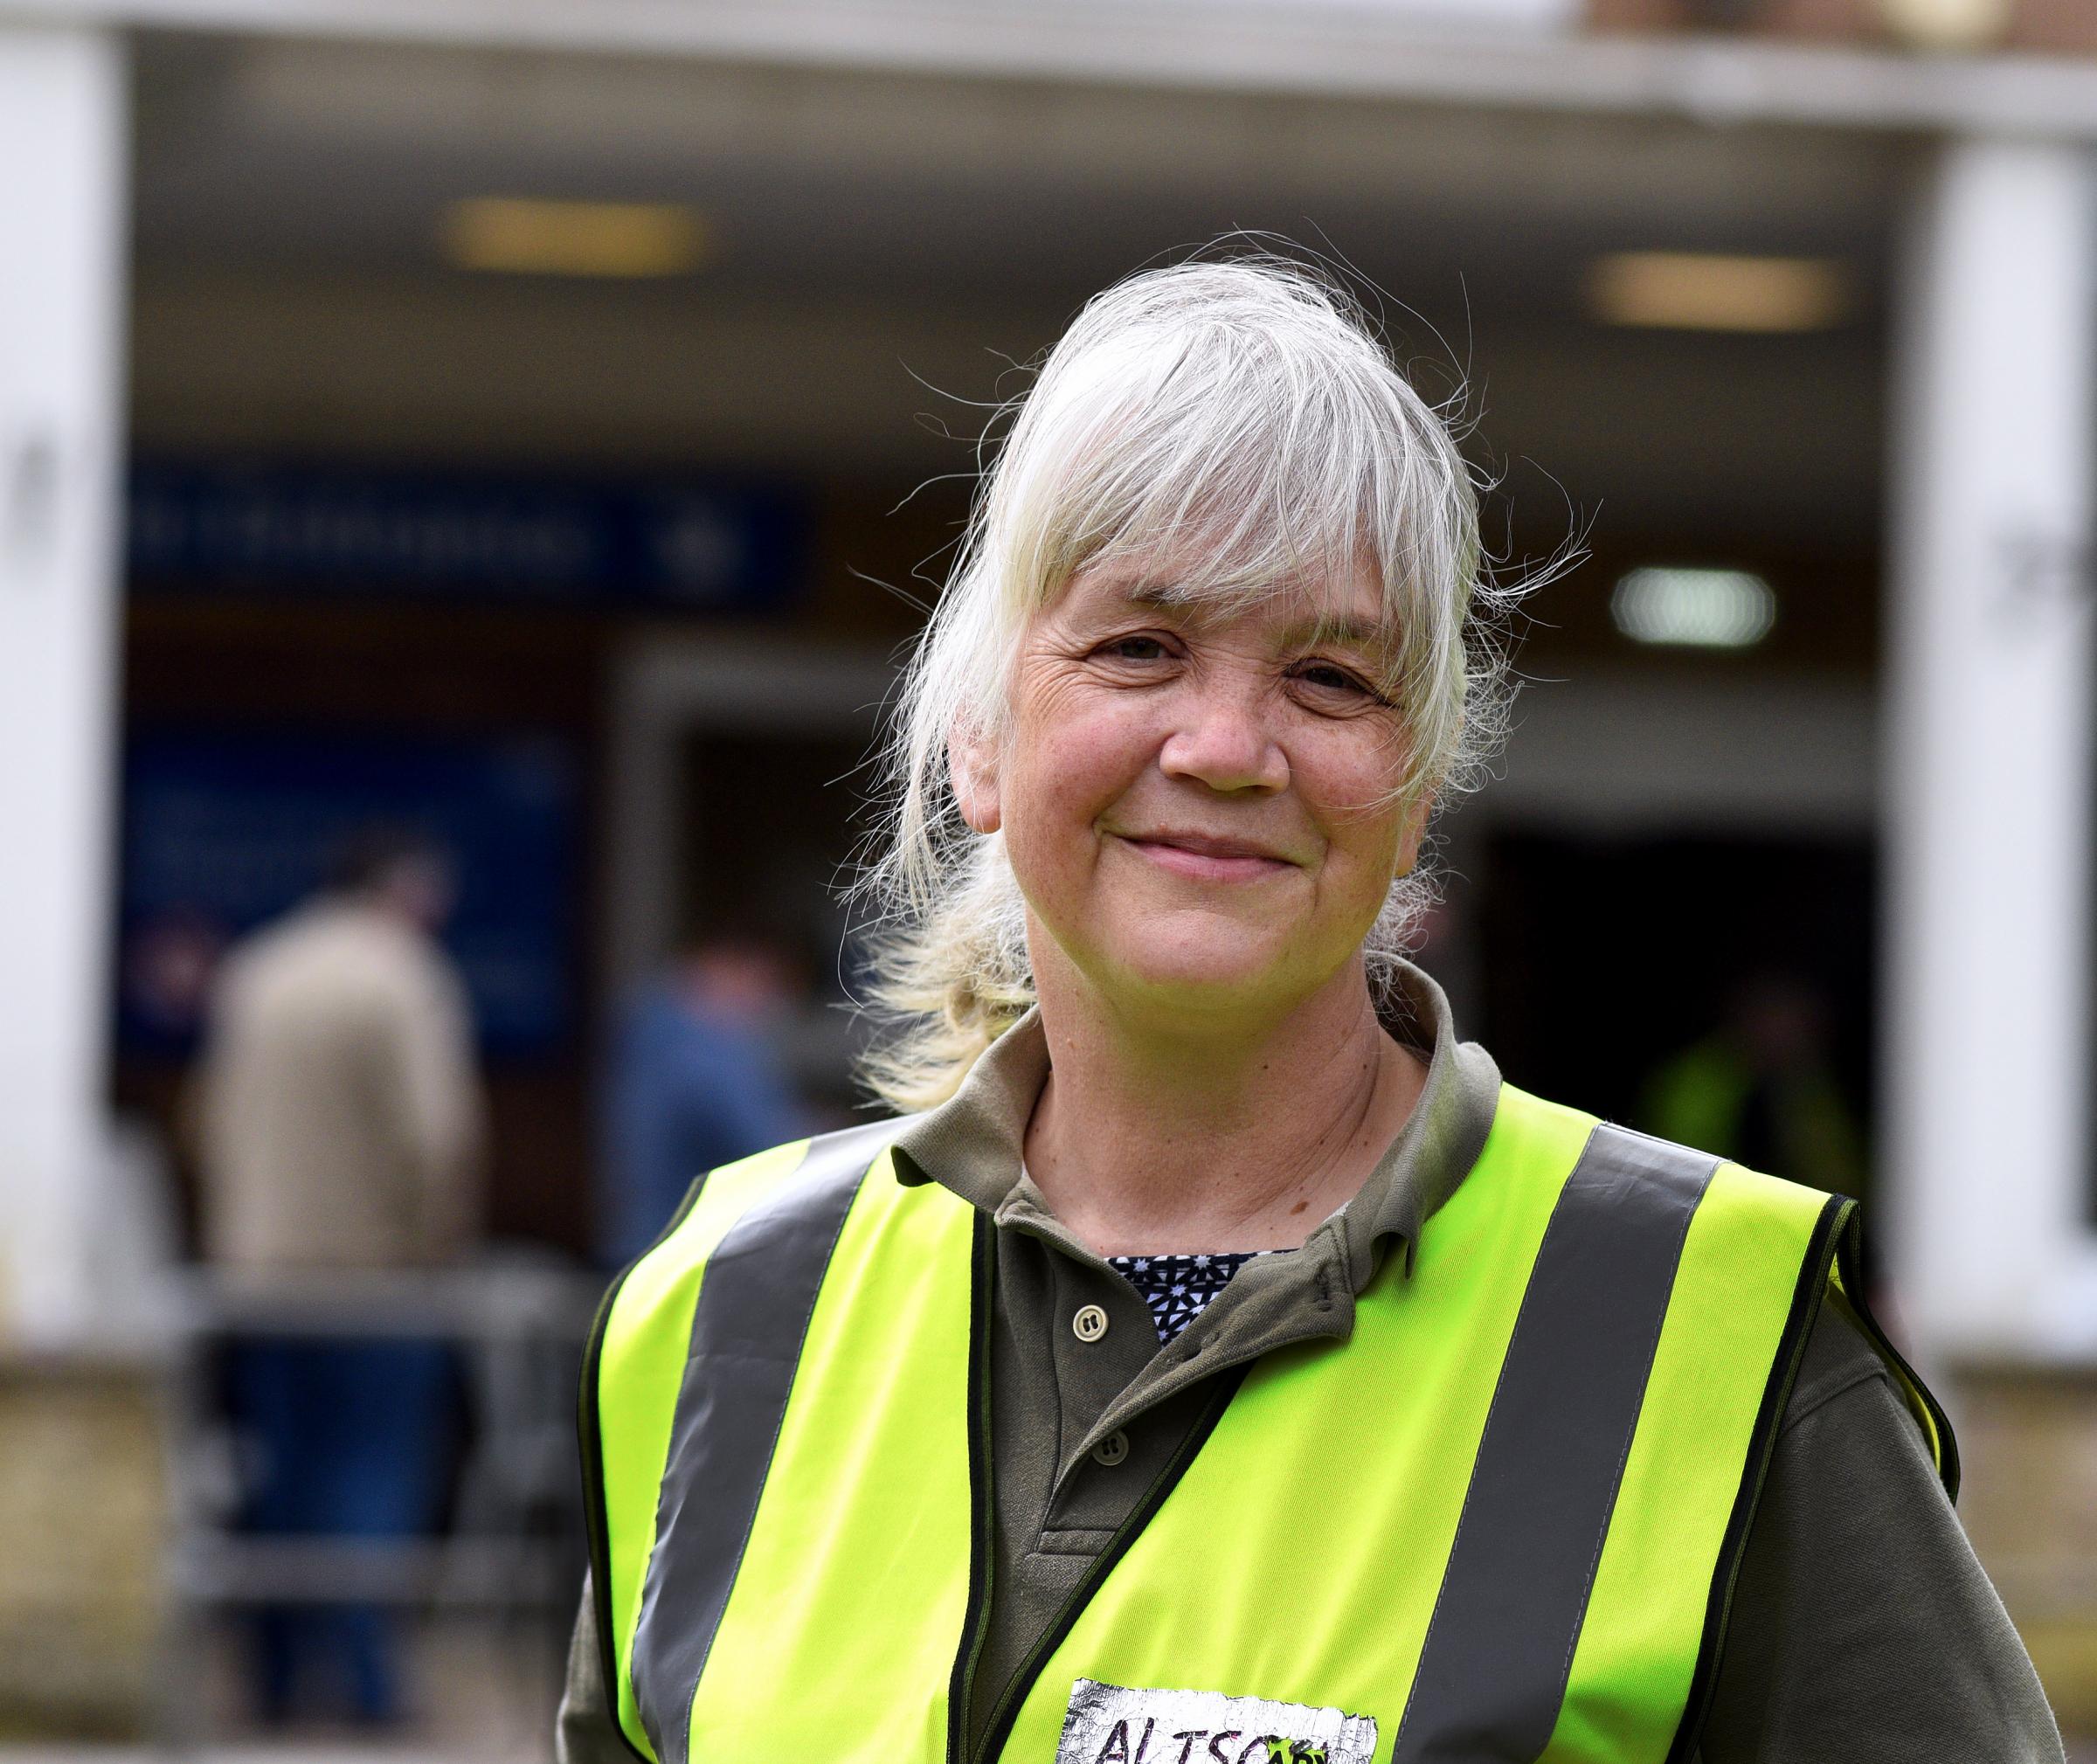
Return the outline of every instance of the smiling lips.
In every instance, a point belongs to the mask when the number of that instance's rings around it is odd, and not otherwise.
[[[1249,882],[1280,874],[1294,867],[1292,861],[1262,846],[1247,840],[1212,836],[1188,832],[1161,831],[1144,835],[1125,834],[1118,835],[1146,859],[1175,874],[1196,880],[1214,882]]]

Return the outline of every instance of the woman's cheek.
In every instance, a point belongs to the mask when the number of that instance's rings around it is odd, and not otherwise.
[[[1111,700],[1065,722],[1052,742],[1045,745],[1037,785],[1051,794],[1061,819],[1082,822],[1087,827],[1125,794],[1142,771],[1145,747],[1139,718]]]
[[[1015,774],[1007,829],[1007,851],[1028,893],[1045,905],[1068,896],[1091,862],[1091,848],[1097,840],[1093,823],[1107,804],[1091,775],[1094,757],[1084,744],[1069,740],[1067,734],[1062,739],[1035,746]]]
[[[1328,863],[1335,857],[1359,873],[1360,886],[1381,896],[1398,870],[1406,824],[1406,813],[1394,799],[1395,783],[1386,768],[1363,766],[1323,779],[1317,816],[1327,841]]]

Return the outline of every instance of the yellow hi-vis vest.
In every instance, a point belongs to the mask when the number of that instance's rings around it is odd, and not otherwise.
[[[939,1185],[896,1180],[887,1123],[783,1147],[716,1171],[606,1300],[585,1366],[582,1416],[599,1627],[621,1730],[640,1756],[670,1764],[1465,1764],[1519,1760],[1675,1764],[1690,1755],[1710,1692],[1740,1555],[1805,1338],[1825,1291],[1878,1342],[1953,1486],[1955,1447],[1941,1413],[1862,1311],[1851,1203],[1613,1127],[1505,1087],[1478,1164],[1421,1235],[1410,1277],[1389,1257],[1360,1296],[1351,1336],[1290,1345],[1215,1379],[1208,1412],[1084,1577],[1004,1693],[972,1757],[965,1716],[991,1588],[989,1346],[994,1235],[987,1218]]]

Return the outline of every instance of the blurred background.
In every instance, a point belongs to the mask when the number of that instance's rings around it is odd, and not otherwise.
[[[1866,1199],[1881,1310],[1955,1411],[1969,1459],[1963,1515],[2071,1733],[2097,1736],[2097,1135],[2092,1132],[2092,488],[2097,460],[2097,8],[2057,0],[0,0],[0,1746],[543,1756],[581,1559],[571,1415],[578,1348],[607,1269],[653,1235],[696,1169],[850,1116],[855,940],[833,890],[858,846],[878,711],[959,530],[982,421],[1088,294],[1236,228],[1285,234],[1378,286],[1398,355],[1432,400],[1463,397],[1494,550],[1511,574],[1581,545],[1515,633],[1525,693],[1499,779],[1442,826],[1449,886],[1422,958],[1517,1083]]]

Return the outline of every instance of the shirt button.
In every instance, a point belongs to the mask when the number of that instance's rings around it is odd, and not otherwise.
[[[1103,1308],[1096,1304],[1086,1304],[1076,1311],[1072,1320],[1073,1332],[1081,1341],[1090,1343],[1098,1341],[1108,1332],[1109,1319]]]
[[[1126,1459],[1130,1449],[1129,1442],[1125,1432],[1118,1429],[1097,1443],[1092,1449],[1090,1456],[1101,1465],[1108,1467],[1118,1465]]]

